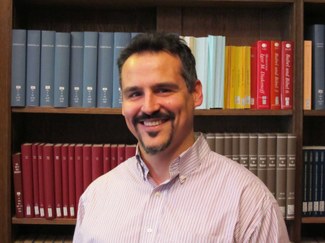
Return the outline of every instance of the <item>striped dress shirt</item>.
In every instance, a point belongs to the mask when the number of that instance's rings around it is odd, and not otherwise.
[[[289,242],[286,226],[276,201],[264,184],[248,170],[239,164],[210,150],[209,146],[202,135],[196,141],[193,146],[179,156],[170,166],[170,179],[157,186],[150,178],[148,169],[138,155],[129,159],[111,171],[95,180],[86,190],[80,198],[77,220],[73,242],[77,243],[90,242],[144,242],[174,242],[178,243],[189,242],[282,242]]]

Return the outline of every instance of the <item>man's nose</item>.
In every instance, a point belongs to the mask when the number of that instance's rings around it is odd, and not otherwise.
[[[143,103],[141,111],[147,114],[151,114],[157,111],[160,107],[159,102],[159,98],[157,97],[152,93],[148,94],[145,94],[144,99],[144,103]]]

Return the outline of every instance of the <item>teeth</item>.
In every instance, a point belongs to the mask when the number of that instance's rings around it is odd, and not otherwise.
[[[154,121],[144,121],[144,125],[147,126],[156,126],[162,124],[162,121],[161,120],[158,120]]]

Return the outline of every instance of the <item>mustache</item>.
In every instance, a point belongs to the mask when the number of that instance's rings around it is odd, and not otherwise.
[[[170,120],[174,120],[175,118],[175,114],[172,112],[163,113],[159,111],[156,112],[149,115],[144,113],[139,115],[139,116],[134,117],[133,120],[132,119],[134,125],[148,119],[155,119]]]

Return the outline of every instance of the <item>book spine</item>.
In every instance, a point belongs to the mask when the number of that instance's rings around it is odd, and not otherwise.
[[[92,181],[92,166],[91,155],[92,145],[90,144],[85,144],[83,147],[83,185],[84,191]]]
[[[207,133],[205,136],[207,142],[209,146],[212,151],[215,151],[215,138],[214,133]]]
[[[281,79],[281,56],[282,58],[281,51],[282,49],[281,42],[276,40],[272,40],[274,41],[271,41],[271,63],[270,68],[271,66],[270,75],[271,78],[270,83],[270,99],[271,109],[280,109],[281,107],[280,103]]]
[[[235,133],[234,133],[230,136],[232,136],[232,148],[231,152],[232,154],[231,156],[232,160],[238,163],[239,163],[239,150],[240,152],[239,144],[240,146],[239,141],[239,134]]]
[[[214,136],[215,142],[215,146],[214,151],[219,154],[224,155],[224,134],[222,133],[215,133]]]
[[[113,59],[114,37],[114,32],[99,32],[98,58],[98,76],[97,99],[97,107],[112,107],[113,82],[113,67],[115,63],[113,63]]]
[[[118,165],[117,152],[117,144],[111,144],[111,169],[113,169]]]
[[[84,47],[84,33],[82,32],[71,32],[71,45],[70,74],[70,96],[69,94],[70,101],[69,103],[71,107],[82,107],[83,96],[83,69]]]
[[[248,134],[249,138],[249,145],[248,168],[253,174],[257,175],[257,153],[258,147],[257,143],[258,139],[257,134],[253,133],[250,133]]]
[[[267,138],[266,134],[262,134],[261,133],[257,134],[257,175],[265,185],[267,181],[267,169],[266,171],[267,162],[266,164],[267,158]]]
[[[75,195],[76,201],[76,205],[78,205],[79,199],[82,194],[84,190],[83,181],[83,144],[76,144],[75,149],[75,189],[76,197]],[[77,214],[78,208],[76,208],[76,216]]]
[[[130,144],[132,145],[126,145],[125,148],[125,160],[126,160],[134,156],[135,156],[136,152],[136,145],[134,144]]]
[[[75,194],[76,196],[75,181],[76,181],[75,176],[76,178],[75,171],[75,144],[69,144],[68,149],[68,175],[69,173],[68,183],[69,187],[68,185],[69,191],[68,189],[69,195],[69,216],[72,218],[76,217],[76,213],[75,215],[76,209],[76,201]]]
[[[303,184],[302,203],[302,216],[304,217],[308,216],[308,166],[309,150],[308,152],[307,148],[303,147]]]
[[[26,90],[26,38],[27,40],[26,34],[26,30],[18,29],[12,29],[12,52],[11,75],[12,73],[11,80],[11,106],[16,106],[18,107],[25,106],[26,102],[25,103],[26,98],[25,94]]]
[[[83,70],[83,107],[96,107],[97,77],[97,68],[98,36],[98,32],[84,32],[84,47]]]
[[[239,163],[243,166],[248,169],[249,153],[249,139],[248,134],[242,133],[240,133],[239,136]]]
[[[22,153],[18,152],[12,155],[13,182],[14,182],[15,207],[16,217],[19,218],[23,218],[24,216],[24,207],[23,194],[22,175],[22,167],[21,154]]]
[[[92,148],[91,156],[93,157],[91,158],[92,164],[92,181],[93,181],[97,178],[103,174],[103,145],[101,144],[93,144],[91,150]]]
[[[118,144],[117,151],[117,164],[120,164],[125,161],[125,144]]]
[[[286,219],[290,220],[294,218],[295,216],[295,184],[296,162],[296,136],[291,134],[288,134],[287,141],[287,154],[286,185]]]
[[[281,74],[281,109],[292,109],[293,107],[293,78],[294,56],[294,45],[293,41],[283,41],[281,42],[282,48],[281,47],[282,51],[281,65],[282,69]]]
[[[44,175],[43,171],[44,167],[43,158],[43,148],[44,144],[42,142],[40,145],[39,143],[37,147],[38,159],[38,171],[39,173],[38,178],[39,178],[38,182],[39,190],[38,188],[39,194],[39,203],[40,217],[43,218],[45,217],[45,210],[44,191]]]
[[[251,47],[251,84],[250,103],[251,109],[257,109],[257,50],[256,43],[254,43]]]
[[[39,217],[40,216],[39,207],[39,178],[38,159],[38,143],[33,143],[32,146],[32,168],[33,176],[32,174],[33,180],[33,192],[34,210],[34,215],[35,217]]]
[[[23,197],[24,205],[24,216],[28,218],[33,217],[34,217],[34,212],[33,191],[33,179],[32,174],[33,176],[32,165],[32,144],[28,143],[25,143],[21,145],[22,167],[23,190],[23,194],[24,198]]]
[[[26,106],[40,106],[40,74],[41,42],[41,34],[40,30],[27,30],[27,53],[26,76]]]
[[[54,73],[55,51],[55,31],[41,31],[41,56],[40,79],[40,106],[54,106]]]
[[[54,169],[54,162],[53,158],[54,158],[53,144],[45,144],[43,148],[43,161],[44,165],[43,169],[44,177],[44,191],[45,213],[45,218],[50,219],[55,218],[55,198]]]
[[[69,86],[70,76],[69,78],[70,72],[70,33],[56,32],[55,35],[55,53],[54,76],[54,107],[69,107]]]
[[[319,208],[320,216],[325,216],[325,193],[324,189],[325,183],[324,177],[325,171],[325,149],[324,147],[320,150],[320,154],[319,175]]]
[[[303,91],[304,89],[303,108],[305,110],[311,110],[312,108],[312,41],[308,40],[304,40],[304,70]]]
[[[131,34],[128,32],[114,32],[114,44],[113,59],[113,63],[116,64],[121,51],[130,43],[131,38]],[[120,108],[122,103],[122,96],[120,86],[120,80],[118,66],[114,64],[113,69],[113,86],[112,107],[115,108]]]
[[[108,173],[106,172],[110,171],[111,167],[111,149],[110,144],[104,144],[103,149],[103,173]]]
[[[53,148],[54,164],[54,189],[55,209],[55,214],[57,218],[59,218],[63,217],[62,206],[63,206],[62,189],[62,144],[55,144]]]
[[[274,134],[267,134],[267,159],[266,163],[267,175],[266,185],[274,197],[275,197],[276,187],[276,135]]]
[[[68,154],[68,144],[63,144],[61,148],[62,169],[62,213],[65,218],[69,217],[69,173]]]
[[[285,134],[277,134],[277,153],[276,157],[277,161],[276,162],[276,199],[279,205],[282,214],[285,219],[286,213],[286,179],[287,157],[287,135]]]

